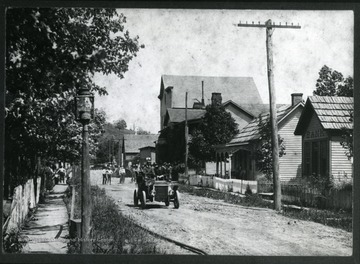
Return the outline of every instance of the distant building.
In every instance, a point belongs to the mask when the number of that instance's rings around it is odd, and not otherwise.
[[[249,180],[256,180],[263,175],[256,167],[255,153],[257,145],[256,144],[259,137],[259,118],[256,118],[240,130],[239,132],[229,143],[217,146],[216,151],[217,162],[216,167],[216,174],[222,177],[228,177]],[[278,133],[284,140],[286,155],[282,156],[279,163],[280,177],[281,181],[288,181],[297,177],[301,177],[301,150],[301,136],[294,136],[294,131],[304,107],[301,94],[295,92],[292,96],[292,105],[277,105]],[[267,110],[261,114],[263,120],[269,119],[269,106],[267,106]],[[263,106],[259,106],[257,111],[263,111]]]
[[[140,158],[140,149],[146,147],[155,147],[155,143],[158,139],[158,135],[156,134],[145,135],[125,134],[123,137],[123,147],[122,151],[123,155],[123,167],[127,167],[130,161],[133,165],[134,161],[135,163],[139,162]]]
[[[139,149],[140,151],[140,165],[142,166],[148,161],[152,162],[150,163],[155,163],[156,161],[156,150],[155,146],[147,146]]]
[[[354,109],[353,97],[319,96],[310,96],[306,102],[304,110],[297,125],[294,134],[302,136],[302,152],[303,176],[316,175],[332,175],[334,180],[339,181],[351,179],[352,173],[352,160],[347,157],[344,149],[339,142],[343,141],[342,135],[344,134],[343,128],[353,129],[353,124],[350,120],[350,114]]]

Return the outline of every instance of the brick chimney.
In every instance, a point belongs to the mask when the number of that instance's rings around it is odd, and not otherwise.
[[[220,104],[221,106],[222,102],[222,98],[221,93],[212,93],[211,101],[212,105],[216,104]]]
[[[291,104],[293,106],[297,105],[300,101],[301,103],[303,99],[302,100],[303,93],[292,93],[291,95],[292,99]]]

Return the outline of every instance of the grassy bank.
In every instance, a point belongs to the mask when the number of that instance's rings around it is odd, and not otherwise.
[[[92,190],[92,201],[93,205],[92,212],[92,231],[93,253],[104,254],[165,254],[157,249],[155,240],[152,236],[140,228],[130,219],[122,215],[119,211],[117,206],[113,200],[106,196],[105,190],[93,185]],[[69,240],[68,247],[68,253],[80,253],[80,246],[78,241],[75,239],[73,240]],[[75,210],[75,218],[80,218],[80,200],[77,195]],[[67,206],[69,212],[70,212],[71,200],[71,193],[69,190],[64,200]],[[77,190],[78,195],[81,190]]]
[[[352,230],[352,212],[339,211],[321,210],[313,208],[309,208],[306,210],[295,210],[287,207],[283,207],[281,214],[288,217],[301,220],[311,221],[319,223],[333,227],[338,228],[351,232]],[[193,195],[205,197],[223,201],[234,204],[238,204],[244,206],[250,207],[273,208],[272,201],[262,199],[259,195],[255,194],[247,195],[244,197],[234,194],[227,192],[222,192],[214,189],[202,188],[197,187],[188,185],[181,184],[179,187],[179,191],[188,193]]]

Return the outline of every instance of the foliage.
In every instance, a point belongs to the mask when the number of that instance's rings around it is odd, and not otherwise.
[[[340,143],[345,150],[345,153],[349,160],[353,157],[353,130],[351,129],[346,128],[342,128],[342,140]],[[349,121],[352,122],[353,122],[353,112],[350,113]]]
[[[320,69],[318,80],[317,78],[316,88],[313,95],[328,96],[338,96],[353,97],[353,78],[350,76],[344,79],[343,74],[332,69],[325,65]]]
[[[192,131],[191,135],[191,139],[189,143],[189,151],[194,161],[202,162],[205,161],[215,161],[216,159],[214,154],[215,152],[215,145],[223,144],[228,142],[239,132],[238,125],[232,117],[230,113],[228,113],[222,105],[218,104],[211,104],[206,106],[206,112],[199,125]]]
[[[4,229],[3,231],[3,238],[2,236],[3,242],[2,240],[3,245],[3,249],[5,253],[22,253],[23,243],[20,238],[20,231],[11,230],[9,233],[5,233]]]
[[[124,119],[120,119],[114,122],[115,129],[116,128],[120,130],[125,129],[127,128],[127,124],[125,120]]]
[[[137,129],[137,134],[140,135],[148,135],[152,133],[149,131],[147,131],[143,129],[140,127]]]
[[[323,197],[327,197],[329,193],[329,192],[333,187],[334,181],[332,176],[326,175],[317,175],[313,173],[313,174],[305,176],[303,183],[306,186],[310,188],[313,188],[319,191]]]
[[[108,122],[104,124],[103,131],[102,135],[98,139],[98,147],[94,156],[93,157],[93,163],[100,164],[105,163],[110,161],[109,159],[109,155],[117,157],[118,153],[119,153],[119,149],[122,145],[122,139],[125,134],[134,134],[135,131],[127,129],[121,129],[118,127],[120,126],[116,127],[118,120],[113,123]]]
[[[245,195],[252,195],[253,194],[251,189],[249,185],[250,184],[247,184],[246,191],[245,190]]]
[[[233,204],[238,204],[243,206],[254,207],[268,208],[272,208],[272,204],[264,200],[257,194],[247,195],[244,197],[231,193],[214,190],[207,188],[206,189],[200,188],[194,188],[194,186],[187,185],[181,184],[179,187],[179,191],[188,193],[193,195],[205,197],[218,200],[223,200],[226,202]]]
[[[121,78],[128,69],[128,64],[139,50],[138,37],[131,38],[128,31],[124,29],[126,18],[114,9],[54,8],[9,8],[6,14],[7,25],[6,30],[6,87],[6,118],[5,122],[6,162],[5,175],[6,179],[13,178],[12,185],[21,183],[34,173],[37,157],[73,162],[78,159],[81,139],[81,126],[74,119],[74,97],[78,89],[82,87],[87,87],[92,91],[103,95],[107,94],[105,87],[98,86],[92,79],[95,73],[114,74]],[[96,150],[98,137],[101,132],[104,119],[103,112],[97,110],[95,120],[90,126],[90,149],[92,156]],[[20,174],[20,170],[27,171],[30,175]]]
[[[353,78],[350,76],[348,76],[344,81],[344,82],[338,85],[337,90],[337,91],[336,95],[339,96],[349,97],[353,97],[353,88],[354,90]]]
[[[256,158],[255,158],[257,169],[265,174],[265,176],[268,180],[272,180],[273,169],[272,154],[271,135],[272,131],[271,126],[270,119],[268,115],[264,117],[259,115],[258,119],[259,121],[258,125],[260,137],[258,138],[256,143],[257,147],[255,152]],[[285,146],[284,139],[278,135],[279,153],[279,158],[286,154],[285,150]]]
[[[337,70],[332,70],[332,69],[325,65],[320,69],[319,76],[319,77],[316,84],[316,90],[314,91],[314,95],[327,96],[332,96],[336,95],[336,93],[339,83],[343,83],[343,77],[342,73],[335,71]]]
[[[293,218],[301,220],[311,221],[334,227],[336,228],[340,228],[349,232],[353,231],[352,230],[352,216],[351,212],[347,212],[340,210],[339,211],[321,210],[310,208],[299,211],[300,210],[294,210],[290,208],[284,207],[282,213],[284,216]]]
[[[126,217],[120,213],[115,202],[106,196],[105,190],[97,186],[92,188],[92,203],[93,207],[92,212],[92,229],[93,253],[104,254],[157,254],[156,241],[148,233],[136,225],[133,220]],[[71,239],[68,243],[68,253],[80,253],[80,245],[78,239]],[[77,199],[77,205],[75,208],[75,215],[79,215],[80,204],[79,203],[80,199]],[[70,195],[68,192],[68,196],[65,200],[69,210],[70,199]]]

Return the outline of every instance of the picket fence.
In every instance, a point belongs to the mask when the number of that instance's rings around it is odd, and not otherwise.
[[[237,179],[226,179],[220,178],[213,176],[191,175],[190,174],[189,179],[184,179],[184,175],[180,175],[179,180],[184,182],[188,181],[190,185],[195,186],[199,186],[211,188],[227,192],[234,192],[244,194],[249,187],[252,193],[257,193],[257,181],[249,181]]]
[[[313,207],[321,209],[333,209],[337,210],[339,209],[348,210],[348,211],[352,209],[352,199],[353,197],[351,188],[347,189],[342,189],[338,190],[334,189],[329,191],[328,195],[324,196],[318,190],[299,184],[281,183],[281,187],[282,199],[285,202],[305,206],[309,207]],[[273,193],[273,187],[272,183],[258,183],[258,193]]]
[[[29,210],[35,208],[39,201],[40,193],[41,178],[37,178],[36,191],[35,190],[34,179],[29,179],[24,185],[20,185],[15,188],[11,205],[10,213],[9,217],[4,225],[6,229],[6,233],[8,233],[12,230],[17,230],[24,222],[29,212]]]

